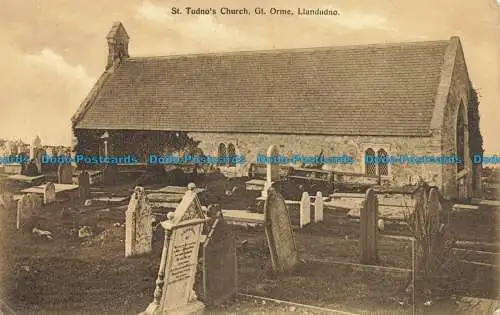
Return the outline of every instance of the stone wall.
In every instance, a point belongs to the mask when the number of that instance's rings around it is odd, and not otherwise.
[[[323,149],[325,157],[347,155],[355,159],[353,164],[340,164],[324,165],[325,169],[353,172],[364,173],[364,153],[367,148],[372,148],[375,152],[382,147],[389,156],[406,155],[441,155],[441,145],[439,137],[385,137],[363,136],[324,136],[316,135],[246,134],[237,133],[227,134],[205,133],[189,133],[195,140],[200,141],[200,147],[206,155],[217,156],[219,144],[224,143],[227,147],[230,143],[236,146],[236,154],[245,156],[246,163],[233,167],[224,168],[223,171],[227,174],[233,174],[237,176],[247,176],[249,163],[255,163],[258,154],[265,155],[269,146],[273,144],[279,146],[280,154],[285,155],[289,153],[308,156],[318,156]],[[441,173],[442,169],[441,165],[415,165],[407,166],[394,164],[389,166],[389,180],[396,185],[409,183],[410,177],[414,183],[420,176],[441,188],[442,182]]]

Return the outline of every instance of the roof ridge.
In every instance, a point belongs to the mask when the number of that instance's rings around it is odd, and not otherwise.
[[[224,56],[238,54],[246,55],[247,54],[252,54],[267,53],[271,54],[275,53],[298,52],[325,51],[332,50],[336,51],[375,48],[387,48],[411,46],[417,45],[422,46],[432,44],[449,44],[450,39],[445,40],[422,41],[400,42],[377,43],[371,44],[362,44],[335,46],[319,46],[313,47],[291,48],[270,49],[250,50],[244,50],[226,51],[216,52],[194,53],[177,54],[153,56],[136,56],[127,58],[126,60],[133,61],[147,59],[164,59],[184,57],[218,56]]]

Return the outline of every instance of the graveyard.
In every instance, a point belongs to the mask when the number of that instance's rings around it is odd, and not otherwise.
[[[182,314],[292,313],[315,314],[490,314],[496,308],[498,273],[498,202],[492,201],[471,205],[442,200],[437,189],[423,186],[404,192],[374,186],[361,193],[302,192],[296,200],[287,199],[280,169],[269,164],[262,179],[248,177],[230,178],[216,170],[194,180],[174,178],[146,171],[136,172],[106,168],[101,171],[84,171],[62,164],[32,176],[1,173],[1,246],[4,254],[1,258],[2,300],[17,314],[40,313],[55,314],[172,314],[179,309]],[[430,260],[422,260],[415,244],[425,244],[430,234],[435,256]],[[425,222],[425,232],[420,231],[420,222]],[[415,265],[422,262],[426,264],[425,268]]]

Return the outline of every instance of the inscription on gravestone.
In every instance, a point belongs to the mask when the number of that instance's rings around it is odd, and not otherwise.
[[[162,222],[162,226],[165,230],[165,240],[154,296],[154,300],[142,314],[199,314],[204,308],[203,303],[199,302],[193,289],[198,261],[198,254],[200,246],[202,226],[208,221],[203,212],[196,193],[191,189],[185,193],[182,201],[168,221]]]
[[[297,263],[298,260],[295,239],[288,211],[283,198],[272,186],[268,191],[268,195],[265,202],[265,228],[268,245],[270,250],[273,269],[275,272],[279,273],[291,271]]]

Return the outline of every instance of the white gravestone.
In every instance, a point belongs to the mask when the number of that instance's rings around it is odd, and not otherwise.
[[[324,204],[323,197],[321,192],[317,192],[315,202],[314,221],[317,222],[322,222],[323,220],[323,216]]]
[[[193,289],[198,262],[198,252],[200,247],[202,227],[208,220],[204,214],[196,194],[192,190],[188,190],[185,194],[181,202],[176,209],[173,215],[170,215],[168,221],[162,222],[162,226],[165,230],[165,241],[161,259],[159,272],[156,282],[156,288],[154,294],[154,300],[142,314],[144,315],[175,314],[201,314],[205,306],[199,301]]]
[[[310,213],[311,208],[309,195],[307,192],[303,192],[301,201],[300,202],[300,226],[301,228],[310,223],[311,214]]]

